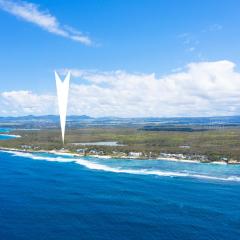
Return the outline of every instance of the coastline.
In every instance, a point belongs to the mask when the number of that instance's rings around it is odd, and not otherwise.
[[[229,162],[221,161],[204,161],[189,159],[184,158],[164,157],[152,158],[148,158],[129,156],[106,155],[90,154],[85,155],[83,154],[75,153],[68,151],[64,150],[34,150],[36,151],[30,150],[26,150],[14,148],[8,148],[0,147],[0,151],[10,151],[28,153],[48,153],[52,154],[65,156],[80,157],[90,157],[106,159],[120,159],[139,160],[147,160],[152,161],[150,160],[167,161],[177,162],[188,163],[198,163],[222,165],[239,165],[240,163],[240,162],[233,160],[227,161]]]
[[[0,136],[3,136],[13,138],[21,138],[21,136],[20,135],[10,134],[4,133],[0,133]]]

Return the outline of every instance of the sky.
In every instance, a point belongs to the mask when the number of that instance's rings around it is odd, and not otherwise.
[[[58,110],[56,99],[56,89],[54,75],[55,70],[64,75],[70,70],[72,74],[70,89],[68,114],[78,115],[133,117],[212,116],[233,115],[240,115],[240,58],[240,30],[239,26],[240,18],[239,12],[240,2],[235,0],[204,0],[200,1],[190,0],[130,0],[117,0],[113,1],[103,0],[82,0],[76,1],[54,0],[29,1],[15,0],[0,0],[0,27],[1,31],[0,44],[0,68],[1,72],[0,83],[0,116],[7,116],[56,114]]]

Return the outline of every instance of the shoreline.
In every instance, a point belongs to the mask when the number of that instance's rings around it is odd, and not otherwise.
[[[13,138],[21,138],[21,136],[20,135],[10,134],[4,133],[0,133],[0,137],[3,136]]]
[[[11,151],[27,153],[48,153],[58,155],[68,156],[79,157],[92,157],[106,159],[120,159],[139,160],[147,160],[152,161],[150,160],[167,161],[177,162],[188,163],[200,163],[222,165],[239,165],[240,163],[240,162],[233,160],[229,162],[221,161],[204,161],[188,159],[184,158],[164,157],[152,158],[148,158],[148,159],[130,156],[118,156],[104,155],[90,154],[86,155],[67,151],[57,150],[35,150],[37,151],[29,150],[25,150],[14,148],[8,148],[0,147],[0,151]]]

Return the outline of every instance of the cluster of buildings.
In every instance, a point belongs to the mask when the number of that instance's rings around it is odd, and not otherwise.
[[[26,145],[22,145],[19,147],[23,150],[27,150],[25,151],[30,150],[38,150],[41,148],[37,146]]]
[[[178,153],[161,153],[158,155],[154,154],[154,157],[153,154],[151,152],[147,154],[145,154],[142,152],[135,152],[133,151],[126,153],[127,152],[113,151],[109,154],[112,156],[118,157],[139,158],[155,158],[162,159],[160,158],[167,159],[186,160],[193,160],[198,161],[205,162],[209,161],[207,156],[203,155],[194,154],[194,155]],[[84,148],[80,148],[82,149],[78,149],[75,151],[79,154],[86,155],[107,155],[104,151],[95,149],[91,149],[91,150]],[[229,159],[225,158],[220,160],[224,161],[226,161]]]
[[[151,152],[147,153],[139,152],[132,151],[128,152],[117,151],[115,150],[110,153],[107,153],[103,150],[94,149],[88,148],[80,148],[75,150],[75,152],[83,156],[86,155],[92,155],[99,156],[110,155],[114,157],[125,158],[141,158],[166,159],[187,160],[197,161],[204,162],[209,162],[209,160],[207,156],[206,155],[194,154],[171,153],[165,153],[155,154],[157,153],[152,154]],[[23,151],[34,151],[40,150],[40,147],[36,146],[26,145],[22,145],[20,146]],[[218,159],[222,162],[229,163],[234,163],[236,162],[232,160],[225,157],[220,158],[222,159]],[[63,148],[59,151],[68,152],[68,150]]]
[[[159,157],[166,158],[172,158],[180,160],[193,160],[204,161],[208,161],[208,160],[207,156],[203,155],[193,154],[195,155],[186,154],[188,155],[184,154],[178,154],[164,153],[160,153]]]

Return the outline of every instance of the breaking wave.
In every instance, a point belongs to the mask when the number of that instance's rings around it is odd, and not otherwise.
[[[146,168],[140,169],[128,169],[117,167],[113,167],[98,163],[87,160],[81,158],[71,157],[65,158],[61,156],[55,155],[57,157],[42,156],[31,153],[22,152],[14,151],[8,151],[2,150],[2,152],[6,152],[11,154],[15,156],[34,159],[35,160],[42,160],[54,162],[73,162],[77,164],[81,165],[89,169],[108,172],[117,173],[135,174],[138,175],[155,175],[163,177],[183,177],[194,178],[212,180],[225,181],[229,181],[240,182],[240,176],[230,176],[222,177],[206,175],[201,174],[197,174],[189,172],[178,172],[170,171],[154,170],[144,169]]]

